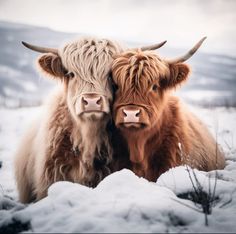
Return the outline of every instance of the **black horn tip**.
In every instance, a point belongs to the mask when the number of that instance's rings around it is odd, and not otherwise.
[[[22,41],[20,42],[25,46],[26,46],[26,42]]]
[[[29,44],[23,41],[20,42],[26,47],[29,48]]]
[[[166,40],[161,43],[162,45],[166,44],[167,40]]]

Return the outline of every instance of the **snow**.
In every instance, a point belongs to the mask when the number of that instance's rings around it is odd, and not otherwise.
[[[36,203],[25,206],[17,202],[18,197],[13,174],[13,156],[20,139],[30,123],[41,111],[41,107],[35,108],[5,109],[0,109],[1,120],[0,125],[0,159],[3,163],[0,173],[1,194],[0,199],[0,227],[7,227],[17,221],[17,227],[32,232],[91,232],[95,233],[102,232],[179,232],[183,233],[196,232],[236,232],[235,218],[236,210],[236,140],[234,136],[236,132],[236,109],[217,108],[211,109],[206,109],[195,107],[190,107],[193,112],[206,122],[211,132],[217,136],[219,142],[226,152],[227,164],[224,170],[205,172],[193,170],[204,191],[214,190],[214,185],[216,180],[216,188],[215,195],[217,199],[208,218],[209,225],[205,227],[205,218],[198,205],[188,199],[180,198],[180,195],[193,191],[193,187],[189,178],[189,174],[185,166],[173,168],[160,176],[155,184],[137,176],[129,170],[124,169],[108,176],[94,189],[70,182],[58,182],[52,185],[49,189],[47,197]],[[193,171],[189,173],[193,178]]]
[[[218,142],[223,148],[228,158],[232,156],[235,161],[235,155],[231,154],[235,151],[236,147],[236,109],[234,108],[223,108],[225,107],[217,108],[197,108],[192,106],[188,106],[189,109],[205,123],[214,137],[217,138]]]
[[[223,95],[225,97],[231,97],[231,93],[228,91],[223,91],[219,92],[214,90],[192,90],[191,91],[187,91],[183,94],[183,98],[184,97],[194,101],[202,101],[206,99],[213,101],[215,98],[220,97]]]
[[[5,194],[15,198],[17,197],[15,184],[13,172],[13,159],[15,151],[19,143],[20,139],[26,130],[29,124],[39,113],[41,110],[37,106],[36,108],[32,108],[10,109],[0,109],[1,122],[0,125],[0,159],[3,163],[2,167],[0,170],[0,186],[1,184],[3,194]]]

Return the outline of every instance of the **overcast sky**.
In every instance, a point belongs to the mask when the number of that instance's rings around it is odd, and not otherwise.
[[[109,37],[126,40],[149,43],[158,42],[162,40],[168,40],[168,45],[172,47],[191,47],[197,40],[206,35],[208,38],[201,49],[208,52],[223,53],[236,56],[236,0],[0,0],[0,20],[10,21],[48,27],[53,29],[62,31],[83,33],[105,37]]]

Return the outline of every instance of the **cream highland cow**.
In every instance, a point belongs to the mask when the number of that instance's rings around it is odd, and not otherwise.
[[[109,74],[112,60],[114,55],[122,51],[122,47],[111,41],[103,39],[85,38],[67,44],[60,50],[35,46],[23,42],[24,46],[44,54],[38,58],[38,65],[43,72],[51,77],[60,81],[57,89],[49,99],[45,107],[44,115],[39,117],[26,134],[16,155],[15,165],[17,185],[19,192],[20,201],[26,203],[46,197],[48,187],[56,181],[65,180],[76,182],[89,186],[95,186],[102,178],[110,173],[109,164],[112,158],[112,149],[106,128],[110,118],[110,107],[112,99],[112,90],[109,78]]]

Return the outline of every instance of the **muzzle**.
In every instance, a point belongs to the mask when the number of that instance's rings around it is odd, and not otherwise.
[[[103,95],[102,95],[95,93],[85,93],[78,96],[75,106],[77,116],[85,113],[104,113],[108,114],[110,113],[109,102],[107,98]]]
[[[118,108],[116,116],[115,121],[117,127],[124,127],[128,128],[132,127],[133,128],[142,128],[146,127],[150,124],[149,119],[149,117],[147,113],[143,107],[134,105],[126,105],[128,106],[123,106]]]

